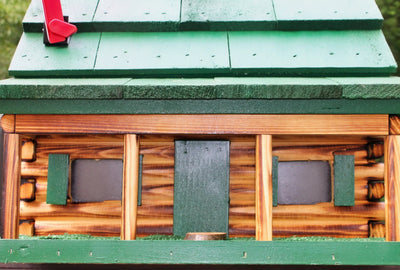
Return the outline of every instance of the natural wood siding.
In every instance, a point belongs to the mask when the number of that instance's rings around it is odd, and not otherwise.
[[[382,138],[371,138],[351,136],[272,136],[273,155],[279,156],[279,161],[298,160],[326,160],[332,165],[334,154],[355,154],[355,207],[334,207],[333,202],[307,206],[289,205],[279,205],[273,208],[273,237],[302,235],[349,237],[368,237],[369,221],[380,221],[385,219],[384,202],[371,202],[367,200],[369,181],[382,181],[384,177],[384,165],[368,159],[368,143],[377,141],[382,142]],[[138,206],[137,221],[137,236],[153,234],[172,234],[173,230],[174,143],[174,139],[227,139],[231,141],[230,152],[230,192],[229,233],[230,237],[255,236],[255,136],[198,136],[142,135],[140,139],[140,154],[143,155],[142,206]],[[123,135],[89,135],[83,136],[73,135],[25,136],[36,141],[36,160],[32,162],[22,162],[21,170],[22,178],[36,178],[36,199],[31,202],[21,201],[20,220],[35,219],[35,234],[46,235],[50,233],[89,233],[95,235],[119,236],[121,220],[121,201],[108,201],[101,203],[84,203],[74,204],[69,202],[66,206],[46,205],[47,169],[48,153],[62,153],[70,155],[71,160],[79,158],[95,158],[123,159]]]

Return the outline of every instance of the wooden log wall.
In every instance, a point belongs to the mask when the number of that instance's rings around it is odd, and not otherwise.
[[[376,163],[376,157],[369,159],[368,148],[374,142],[381,144],[384,138],[369,138],[350,136],[272,136],[273,155],[279,156],[279,161],[308,160],[326,160],[332,165],[334,154],[353,154],[355,158],[355,207],[334,207],[333,202],[322,203],[315,205],[279,205],[273,208],[273,237],[306,236],[359,237],[383,236],[381,225],[377,226],[370,225],[385,220],[384,202],[378,200],[368,201],[368,188],[371,181],[378,182],[384,179],[384,163]],[[121,236],[121,201],[109,201],[98,203],[74,203],[68,202],[66,206],[46,205],[47,167],[48,154],[52,153],[69,154],[71,159],[123,159],[123,135],[96,135],[82,136],[60,135],[24,136],[24,139],[35,141],[36,157],[35,161],[21,161],[21,178],[36,179],[34,201],[20,201],[20,221],[34,221],[34,235],[41,235],[71,233],[86,233],[105,236]],[[140,139],[140,153],[143,157],[142,190],[142,205],[138,206],[137,219],[137,236],[143,236],[153,234],[172,234],[173,230],[174,139],[201,139],[206,137],[188,137],[152,135],[142,135]],[[255,237],[255,136],[208,136],[207,139],[227,139],[231,140],[229,237]]]

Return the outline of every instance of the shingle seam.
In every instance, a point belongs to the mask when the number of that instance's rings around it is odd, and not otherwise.
[[[100,0],[98,0],[94,11],[93,14],[91,21],[92,24],[94,21],[94,19],[97,13],[97,11],[99,4]]]
[[[179,21],[177,23],[177,29],[179,29],[182,22],[182,1],[184,0],[180,0],[180,6]]]
[[[230,44],[229,33],[227,30],[227,45],[228,55],[229,65],[229,69],[232,73],[231,55],[230,46]]]
[[[278,21],[275,8],[275,4],[274,0],[271,0],[272,8],[274,15],[274,26],[273,30],[278,30]]]
[[[96,53],[93,65],[92,71],[94,72],[96,67],[97,59],[100,46],[100,45],[102,38],[102,34],[103,34],[101,31],[100,35],[96,50]]]

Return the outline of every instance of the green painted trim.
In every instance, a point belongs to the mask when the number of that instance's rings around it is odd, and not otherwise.
[[[166,241],[153,241],[81,240],[0,240],[0,261],[7,263],[61,263],[128,264],[208,264],[231,265],[235,264],[248,265],[400,265],[400,259],[398,255],[400,248],[400,242],[364,242],[300,241],[296,242],[290,241],[274,241],[270,242],[254,241]]]
[[[66,205],[68,192],[69,174],[69,155],[65,154],[49,154],[48,163],[48,174],[47,195],[46,202],[47,204],[62,205]]]
[[[354,160],[354,155],[335,155],[334,158],[334,206],[354,206],[355,202],[355,178],[354,173],[355,175],[354,168],[355,167]]]
[[[143,157],[145,157],[141,154],[140,156],[139,154],[139,169],[138,186],[138,200],[137,205],[140,206],[142,205],[142,185],[143,167]]]
[[[273,190],[272,188],[273,195],[273,199],[272,197],[274,207],[278,206],[278,175],[279,157],[277,156],[273,156],[272,163],[272,178],[273,184],[272,182]]]
[[[200,99],[204,100],[219,99],[391,99],[400,98],[400,77],[386,77],[312,78],[290,77],[286,78],[274,77],[217,77],[215,78],[185,78],[167,79],[153,78],[143,79],[121,78],[91,78],[63,79],[47,78],[29,79],[13,78],[0,81],[0,99],[131,99],[138,100],[169,99]]]
[[[173,235],[184,236],[189,232],[224,232],[228,234],[229,230],[229,196],[230,142],[221,140],[220,141],[196,140],[175,140],[174,190],[173,219]]]
[[[328,100],[324,99],[298,100],[245,100],[241,99],[229,100],[224,99],[218,100],[62,100],[19,100],[11,99],[9,100],[0,100],[0,113],[7,114],[400,114],[400,99],[384,100],[373,99],[363,100],[350,100],[336,99]]]

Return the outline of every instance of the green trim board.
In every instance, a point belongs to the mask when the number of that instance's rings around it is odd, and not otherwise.
[[[155,78],[142,79],[122,78],[78,78],[74,79],[68,78],[64,79],[56,78],[13,78],[0,81],[0,100],[15,99],[55,100],[60,99],[66,100],[71,99],[81,100],[86,99],[96,100],[107,99],[162,100],[176,100],[195,99],[204,100],[227,99],[288,99],[292,100],[301,99],[396,99],[400,98],[400,77],[352,77],[300,78],[288,77],[284,78],[274,77],[217,77],[215,78],[199,78],[193,79],[187,78],[165,79]]]
[[[0,240],[0,261],[7,263],[70,263],[125,264],[192,264],[241,265],[400,265],[400,259],[398,253],[400,246],[400,242],[370,242],[294,241],[228,241],[186,241],[182,240],[174,241],[151,241],[84,240]]]
[[[9,69],[9,74],[18,77],[80,77],[111,76],[140,78],[147,77],[180,77],[253,76],[281,76],[286,77],[302,75],[313,76],[384,76],[395,72],[397,67],[396,63],[383,35],[381,30],[369,31],[254,31],[228,32],[221,31],[195,32],[113,33],[78,33],[71,37],[69,46],[59,47],[43,46],[41,33],[24,33],[17,48]]]
[[[270,99],[263,100],[259,99],[241,99],[229,100],[225,99],[213,100],[86,100],[70,100],[72,99],[46,100],[4,99],[0,101],[0,113],[7,114],[96,114],[100,115],[105,114],[400,114],[400,99],[391,99],[387,100],[375,99],[360,100],[332,99],[311,99],[313,100],[298,99],[294,100]]]
[[[334,155],[334,206],[354,206],[355,202],[355,179],[354,173],[355,175],[354,168],[355,167],[354,160],[354,155]]]
[[[276,29],[280,30],[310,29],[381,29],[383,18],[374,0],[362,0],[352,1],[340,0],[336,1],[324,0],[315,1],[305,0],[290,1],[286,0],[250,0],[244,6],[240,0],[201,1],[201,5],[192,0],[152,0],[143,2],[139,0],[121,0],[117,6],[112,0],[92,0],[86,1],[70,0],[62,2],[64,14],[70,17],[70,22],[78,26],[78,32],[93,31],[168,31],[191,30],[261,30]],[[24,32],[42,32],[44,18],[40,0],[33,0],[23,20]]]
[[[230,141],[180,140],[175,140],[175,147],[174,189],[173,221],[173,234],[179,236],[184,236],[189,232],[226,232],[228,236],[229,228],[229,165]]]
[[[49,154],[48,161],[47,193],[46,204],[62,205],[66,205],[67,201],[68,190],[69,178],[69,154]]]
[[[279,206],[278,205],[278,179],[279,157],[277,156],[273,156],[272,159],[272,195],[273,207]]]

